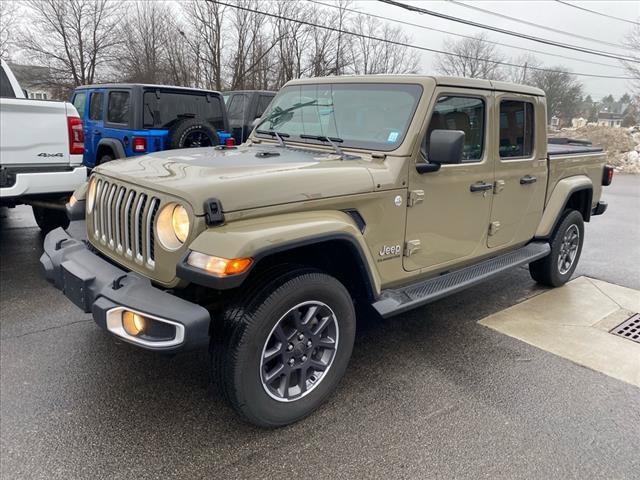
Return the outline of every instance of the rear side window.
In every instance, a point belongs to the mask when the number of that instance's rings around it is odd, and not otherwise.
[[[107,119],[109,123],[129,124],[129,92],[109,92],[108,99],[108,106]]]
[[[485,116],[485,104],[482,98],[462,96],[442,96],[437,100],[423,145],[424,152],[427,152],[432,131],[437,129],[454,130],[462,130],[465,134],[463,153],[463,162],[472,162],[480,160],[483,156]]]
[[[103,93],[99,92],[94,92],[91,96],[89,110],[89,118],[92,120],[103,120]]]
[[[500,135],[499,152],[501,158],[529,157],[533,154],[534,136],[534,123],[533,104],[529,102],[518,101],[514,100],[505,100],[500,102]]]
[[[9,98],[16,98],[15,93],[4,70],[5,69],[0,69],[0,97]]]
[[[237,94],[233,95],[228,106],[228,116],[230,120],[243,122],[244,118],[244,113],[247,107],[247,96],[243,94]]]
[[[195,118],[206,121],[211,124],[218,130],[224,130],[223,99],[217,95],[201,93],[159,89],[151,91],[145,91],[143,98],[143,127],[165,129],[170,128],[174,123],[182,118]]]
[[[84,116],[86,101],[86,92],[80,92],[75,94],[75,96],[73,100],[73,104],[76,109],[78,113],[81,117]]]
[[[261,117],[265,110],[266,110],[270,103],[273,98],[273,96],[261,95],[260,94],[257,106],[256,114],[256,118],[257,118]]]

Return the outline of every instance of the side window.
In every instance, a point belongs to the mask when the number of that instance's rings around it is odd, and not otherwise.
[[[9,98],[16,98],[16,97],[11,84],[4,70],[5,69],[0,69],[0,97]]]
[[[77,111],[81,118],[82,117],[83,117],[85,112],[86,96],[86,92],[77,92],[73,100],[73,104]]]
[[[259,98],[256,111],[256,118],[257,118],[261,117],[273,98],[273,96],[261,95],[260,94]]]
[[[119,92],[109,92],[108,97],[108,104],[107,119],[109,123],[129,124],[129,92]]]
[[[103,92],[95,92],[91,94],[89,109],[89,119],[94,120],[103,120]]]
[[[247,100],[247,96],[243,94],[237,94],[232,96],[228,105],[228,115],[230,120],[244,121],[244,113],[246,109]]]
[[[438,97],[423,144],[423,154],[426,156],[432,131],[437,129],[454,130],[462,130],[465,134],[463,153],[463,162],[472,162],[480,160],[483,156],[485,120],[485,104],[483,99],[477,97],[457,96],[445,96]]]
[[[533,103],[513,100],[505,100],[500,102],[500,133],[499,152],[501,158],[522,157],[529,157],[533,154],[534,136],[534,110]]]

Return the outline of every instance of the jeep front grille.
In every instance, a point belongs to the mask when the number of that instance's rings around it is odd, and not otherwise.
[[[96,197],[92,214],[93,240],[107,247],[115,252],[149,268],[153,269],[155,265],[154,238],[154,221],[161,203],[159,198],[104,179],[98,179],[96,187]]]

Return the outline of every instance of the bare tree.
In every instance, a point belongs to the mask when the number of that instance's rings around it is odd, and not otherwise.
[[[530,84],[532,81],[534,71],[542,65],[540,61],[533,54],[527,53],[511,59],[510,63],[520,66],[509,66],[504,69],[504,75],[506,80],[514,83],[523,84]]]
[[[501,80],[503,75],[498,62],[502,62],[504,58],[494,44],[486,42],[487,38],[486,34],[480,33],[471,38],[464,38],[457,41],[445,40],[443,44],[444,50],[451,53],[443,54],[438,54],[437,61],[437,69],[445,75]]]
[[[402,45],[410,42],[410,38],[398,27],[393,27],[386,23],[382,22],[377,18],[359,14],[353,21],[354,26],[359,25],[359,32],[364,35],[355,37],[351,44],[351,67],[354,73],[359,74],[402,73],[416,73],[418,69],[419,57],[417,53],[408,47]]]
[[[223,86],[223,64],[222,53],[224,46],[225,31],[222,31],[226,12],[226,7],[215,2],[193,0],[184,6],[186,15],[191,21],[188,32],[183,31],[185,37],[188,41],[195,56],[197,70],[198,86],[222,90]]]
[[[51,76],[49,80],[50,86],[70,88],[80,85],[94,83],[101,69],[105,67],[120,39],[114,32],[117,22],[121,4],[114,0],[30,0],[26,4],[29,8],[28,18],[29,26],[18,38],[18,46],[38,64],[49,67]]]
[[[168,81],[167,74],[167,62],[168,48],[175,40],[169,36],[169,31],[173,26],[170,22],[172,15],[171,6],[163,2],[157,2],[138,1],[128,3],[127,14],[120,30],[121,35],[124,40],[117,61],[117,68],[118,74],[124,81],[144,83],[164,83]]]
[[[563,124],[570,124],[572,118],[579,112],[582,102],[582,91],[583,87],[576,77],[562,67],[553,67],[553,71],[536,71],[532,73],[532,84],[537,87],[545,91],[547,106],[547,120],[549,121],[552,116],[558,116]]]
[[[17,12],[16,3],[2,0],[4,1],[0,1],[0,58],[5,59],[9,59],[13,32],[17,18]]]
[[[632,53],[628,56],[633,57],[634,61],[624,62],[623,63],[629,75],[634,78],[631,82],[634,93],[635,96],[640,98],[640,25],[635,25],[632,31],[627,35],[625,43]]]

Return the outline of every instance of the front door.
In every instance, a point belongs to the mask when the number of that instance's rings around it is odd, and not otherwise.
[[[442,165],[439,171],[420,174],[411,165],[409,171],[409,187],[410,197],[407,216],[405,256],[403,262],[405,270],[443,271],[457,266],[487,251],[486,240],[491,207],[494,173],[493,159],[490,153],[494,148],[495,141],[488,134],[491,129],[492,91],[439,87],[435,91],[430,120],[423,126],[421,147],[415,161],[427,161],[428,142],[431,132],[436,129],[462,130],[465,134],[462,164]]]
[[[498,149],[494,151],[495,165],[495,185],[487,245],[491,248],[521,244],[530,240],[534,235],[543,211],[547,179],[547,168],[544,127],[545,123],[545,113],[539,97],[497,92],[495,99],[495,110],[498,117]]]

